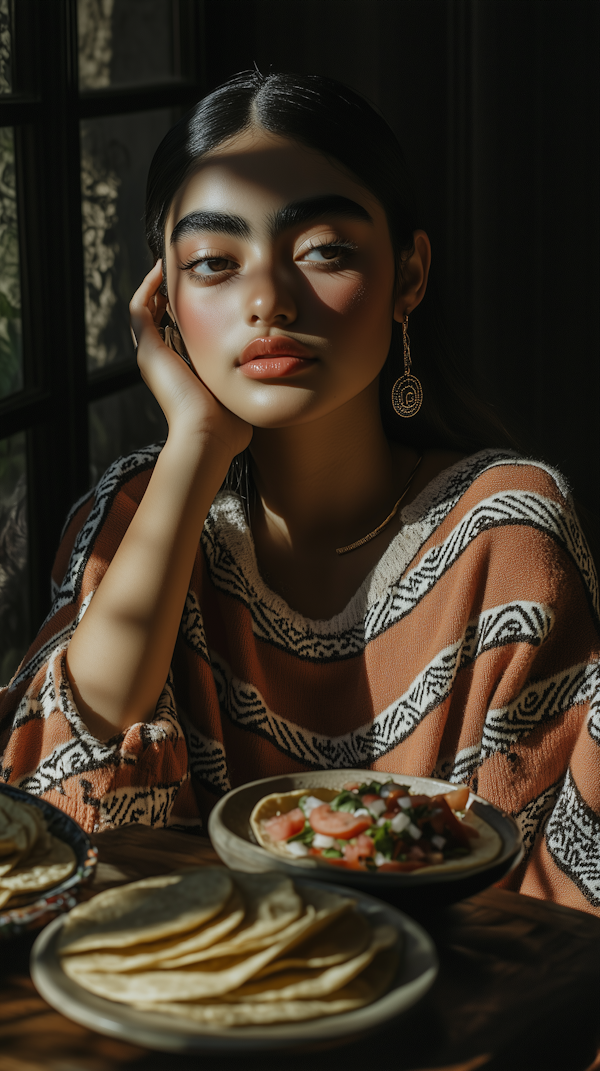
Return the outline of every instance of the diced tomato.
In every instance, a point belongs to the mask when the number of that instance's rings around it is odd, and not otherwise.
[[[411,803],[411,807],[414,808],[424,805],[430,805],[433,799],[439,797],[430,797],[426,795],[414,795],[410,797]]]
[[[321,849],[309,848],[309,856],[321,857],[323,862],[346,869],[357,870],[366,870],[365,866],[361,864],[358,860],[348,860],[344,858],[323,857]]]
[[[395,860],[398,856],[402,854],[406,854],[409,848],[406,842],[401,839],[396,842],[392,850],[392,855]]]
[[[419,845],[412,845],[408,850],[407,855],[408,861],[422,861],[426,860],[426,854]]]
[[[275,816],[265,821],[263,828],[274,841],[284,841],[297,834],[304,828],[305,820],[305,816],[300,808],[295,808],[289,812]]]
[[[345,844],[343,850],[344,858],[349,862],[355,862],[375,855],[375,847],[372,839],[363,833],[358,836],[354,843],[349,843]]]
[[[367,807],[370,804],[375,802],[381,799],[381,798],[378,794],[368,793],[361,797],[363,802]]]
[[[460,847],[470,848],[470,832],[471,826],[467,832],[467,824],[461,822],[450,808],[444,795],[432,797],[431,803],[435,808],[440,807],[443,813],[443,831],[447,831]],[[437,832],[441,820],[439,816],[435,816],[431,821],[432,825]],[[478,837],[478,833],[475,829],[474,831]]]
[[[393,801],[399,798],[404,798],[409,796],[407,790],[401,787],[397,787],[399,788],[390,789],[385,798],[389,802]]]
[[[397,806],[388,809],[380,816],[386,820],[391,820],[399,812],[400,808]]]
[[[464,787],[445,794],[445,798],[450,808],[454,811],[464,810],[468,802],[470,791],[468,787]]]
[[[372,825],[373,821],[370,816],[357,816],[352,813],[343,811],[333,811],[328,803],[315,808],[311,812],[309,819],[310,824],[314,831],[338,839],[348,840],[359,835]]]
[[[343,789],[347,791],[353,791],[357,790],[360,786],[360,782],[348,782],[343,785]]]
[[[377,872],[408,872],[420,869],[427,865],[426,862],[419,862],[415,861],[407,862],[394,861],[390,862],[388,861],[377,868]]]

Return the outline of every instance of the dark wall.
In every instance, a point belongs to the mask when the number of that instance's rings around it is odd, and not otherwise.
[[[600,5],[594,0],[206,0],[209,84],[213,85],[249,66],[328,74],[353,86],[381,108],[406,150],[426,206],[434,252],[434,268],[444,299],[449,329],[460,345],[464,364],[479,390],[500,409],[528,452],[557,464],[570,478],[579,501],[600,519],[600,368],[598,338],[598,188],[598,55]]]

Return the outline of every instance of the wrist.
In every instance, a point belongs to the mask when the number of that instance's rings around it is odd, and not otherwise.
[[[179,426],[175,429],[170,430],[162,454],[176,459],[177,463],[194,468],[200,466],[204,469],[206,464],[222,473],[224,478],[236,453],[235,448],[223,438],[205,429],[189,428]]]

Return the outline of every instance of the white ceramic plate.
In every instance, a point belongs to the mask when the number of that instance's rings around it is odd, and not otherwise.
[[[42,931],[31,950],[31,970],[34,983],[40,994],[48,1003],[73,1021],[106,1035],[154,1049],[172,1052],[214,1052],[222,1054],[292,1049],[296,1051],[306,1046],[345,1044],[381,1028],[421,999],[434,982],[438,968],[436,952],[432,940],[418,924],[393,907],[361,893],[332,885],[332,890],[356,900],[357,906],[372,925],[390,924],[398,931],[401,954],[398,971],[388,993],[370,1005],[350,1013],[296,1023],[213,1029],[179,1018],[148,1013],[93,995],[81,987],[62,971],[56,945],[66,917],[59,917]],[[314,883],[303,880],[295,880],[299,889]]]

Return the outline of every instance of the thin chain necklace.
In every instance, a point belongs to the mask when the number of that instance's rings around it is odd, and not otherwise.
[[[335,553],[338,555],[342,555],[354,550],[364,545],[369,542],[377,536],[384,530],[394,517],[399,507],[409,490],[417,470],[424,456],[420,455],[417,462],[412,471],[400,497],[387,517],[376,529],[360,539],[346,546],[336,548]]]

